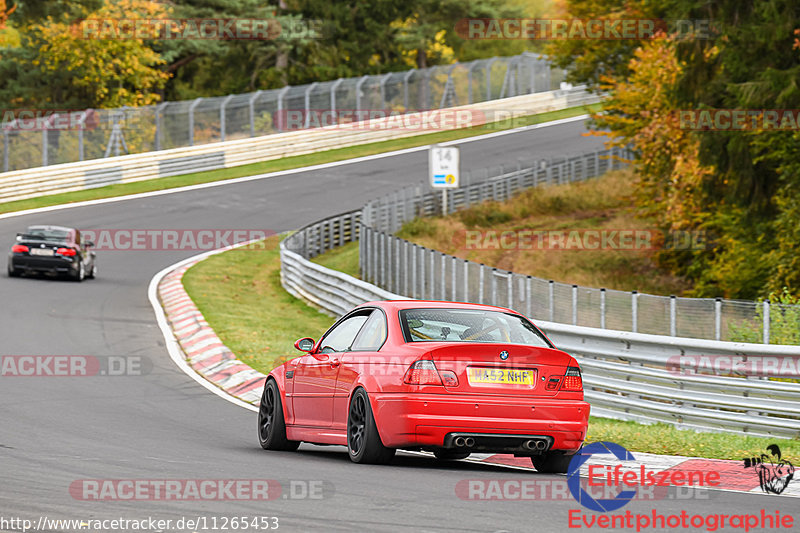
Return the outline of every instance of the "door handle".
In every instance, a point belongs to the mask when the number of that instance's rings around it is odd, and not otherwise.
[[[331,368],[335,368],[339,366],[340,364],[340,362],[338,358],[334,358],[330,363]]]

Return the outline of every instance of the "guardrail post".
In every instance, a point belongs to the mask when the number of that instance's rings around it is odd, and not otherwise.
[[[440,255],[440,260],[441,288],[440,292],[441,296],[441,300],[446,300],[446,291],[447,287],[446,278],[446,261],[445,263],[446,254],[442,253]]]
[[[469,261],[465,259],[463,264],[464,266],[463,270],[464,274],[464,282],[463,286],[464,288],[464,292],[462,301],[466,302],[470,302],[469,291]]]
[[[577,326],[577,318],[578,308],[577,310],[578,302],[578,285],[572,284],[572,324]]]
[[[415,299],[417,298],[417,268],[417,264],[416,251],[417,245],[412,243],[411,248],[411,263],[412,275],[411,279],[412,283],[412,290],[408,295]]]
[[[526,278],[525,290],[526,308],[526,316],[531,317],[532,315],[532,303],[531,299],[532,295],[532,276],[528,275]]]
[[[631,331],[636,333],[638,329],[638,292],[634,290],[631,293],[631,302],[632,322],[632,326]]]
[[[155,105],[155,123],[156,129],[155,133],[154,146],[155,150],[158,151],[162,149],[162,138],[163,134],[162,129],[162,111],[167,105],[168,107],[169,102],[163,102]]]
[[[287,85],[278,92],[276,110],[277,120],[273,120],[273,125],[278,132],[282,132],[284,127],[284,99],[285,95],[289,90],[291,86]]]
[[[369,76],[365,75],[365,76],[361,77],[357,83],[355,87],[356,97],[356,111],[359,112],[361,111],[361,85],[368,80]]]
[[[479,284],[478,299],[476,303],[484,303],[484,297],[485,275],[485,266],[482,262],[479,266]]]
[[[497,270],[496,268],[492,268],[491,273],[491,305],[497,306],[497,278],[496,274]]]
[[[336,115],[336,91],[341,84],[344,80],[344,78],[338,78],[332,85],[330,91],[330,105],[334,123],[338,125],[338,119]]]
[[[549,321],[554,322],[555,312],[554,284],[554,280],[549,280],[549,291],[548,295],[549,311]]]
[[[508,303],[507,308],[513,308],[513,273],[509,272],[507,274],[507,299]]]
[[[473,69],[480,63],[477,61],[473,61],[467,71],[468,83],[468,99],[467,104],[473,104]]]
[[[387,105],[386,96],[385,85],[386,83],[392,75],[392,73],[388,73],[381,77],[379,84],[379,88],[381,99],[381,105],[383,110],[387,109],[388,103]]]
[[[718,297],[715,300],[715,340],[721,340],[721,321],[722,299]]]
[[[485,69],[486,93],[486,101],[491,100],[491,68],[494,62],[495,62],[499,59],[497,57],[493,57],[488,60]]]
[[[257,90],[248,100],[249,113],[250,131],[250,136],[253,137],[255,136],[255,102],[258,98],[263,92],[263,90]]]
[[[365,247],[364,232],[363,228],[360,232],[359,239],[359,277],[365,280],[364,272],[365,256],[366,249]]]
[[[451,256],[451,277],[452,275],[451,284],[451,297],[452,301],[457,301],[457,260],[455,256]]]
[[[606,289],[601,287],[600,292],[600,328],[605,330],[606,326]]]
[[[670,336],[677,337],[676,302],[676,296],[671,294],[670,299]]]
[[[411,76],[417,69],[412,69],[405,73],[403,79],[404,97],[404,109],[407,114],[409,110],[409,96],[408,83]]]
[[[79,155],[79,161],[83,161],[85,156],[84,147],[84,133],[85,121],[92,109],[86,109],[81,115],[78,121],[78,137],[79,145],[78,149]]]
[[[226,121],[225,110],[227,105],[233,97],[235,95],[228,95],[222,102],[220,106],[220,131],[221,141],[225,141],[226,135]]]
[[[436,285],[435,258],[436,252],[431,249],[430,252],[430,287],[429,291],[430,299],[433,300],[435,299],[436,289]]]
[[[401,263],[400,258],[401,240],[395,237],[392,237],[395,244],[394,251],[394,257],[395,271],[392,284],[394,292],[402,294],[401,289],[401,285],[400,281],[401,277]]]
[[[425,284],[426,280],[425,271],[425,248],[421,247],[419,249],[419,296],[414,297],[417,299],[424,299],[425,295]]]
[[[9,171],[9,132],[4,129],[3,133],[4,137],[3,166],[5,172]]]
[[[203,101],[203,97],[195,99],[189,107],[188,128],[189,142],[189,146],[194,146],[194,111],[197,106]]]
[[[767,299],[763,303],[763,344],[770,344],[770,303]]]
[[[319,83],[318,82],[314,82],[308,85],[304,93],[304,103],[305,113],[304,128],[308,129],[310,125],[310,95],[313,90]]]

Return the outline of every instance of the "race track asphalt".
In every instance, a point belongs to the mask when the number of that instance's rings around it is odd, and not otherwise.
[[[152,370],[144,376],[112,377],[0,377],[0,518],[127,519],[240,516],[277,516],[281,531],[515,531],[567,531],[569,510],[582,509],[573,499],[545,502],[464,501],[455,494],[456,483],[466,479],[557,479],[553,477],[469,462],[444,464],[420,455],[401,454],[388,466],[352,465],[344,448],[303,446],[298,453],[264,452],[256,443],[256,414],[216,397],[180,371],[169,358],[147,296],[148,283],[157,272],[197,251],[110,251],[99,254],[100,277],[80,283],[43,279],[11,279],[0,274],[0,355],[52,355],[139,356],[152,363]],[[15,233],[31,223],[59,224],[87,229],[249,229],[290,230],[329,215],[360,207],[367,200],[426,177],[427,151],[417,152],[254,181],[4,219],[0,220],[0,242],[10,246]],[[283,498],[266,502],[240,501],[81,501],[70,496],[69,485],[83,479],[247,479],[276,479],[287,486],[291,480],[322,482],[326,490],[321,499]],[[462,168],[517,164],[515,160],[571,154],[599,147],[601,139],[583,136],[584,124],[576,122],[463,144]],[[797,509],[795,499],[717,492],[704,499],[630,503],[626,510],[650,512],[752,512]]]

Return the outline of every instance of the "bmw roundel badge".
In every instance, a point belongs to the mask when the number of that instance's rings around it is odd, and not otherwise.
[[[507,351],[503,350],[505,351],[501,351],[499,355],[501,360],[505,360],[508,359],[509,355]]]

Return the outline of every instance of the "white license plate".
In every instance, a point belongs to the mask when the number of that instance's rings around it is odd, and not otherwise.
[[[41,249],[43,248],[31,248],[29,252],[31,254],[29,255],[44,256],[53,256],[55,252],[51,249],[47,248]]]

